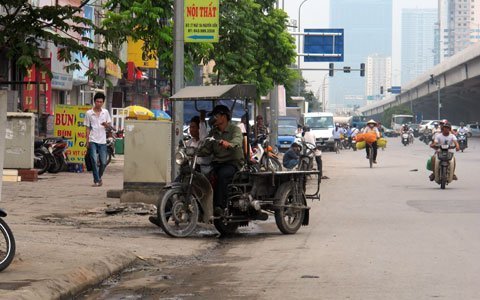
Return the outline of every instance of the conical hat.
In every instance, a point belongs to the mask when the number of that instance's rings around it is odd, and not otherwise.
[[[372,119],[368,121],[367,124],[376,124],[378,123],[374,120]]]

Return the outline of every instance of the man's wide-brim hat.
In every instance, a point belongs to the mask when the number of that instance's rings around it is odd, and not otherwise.
[[[372,119],[368,121],[367,124],[375,124],[376,126],[377,122],[374,120]]]
[[[210,116],[216,116],[214,115],[218,114],[230,115],[230,110],[227,106],[223,105],[219,105],[215,106],[211,113],[207,114]]]

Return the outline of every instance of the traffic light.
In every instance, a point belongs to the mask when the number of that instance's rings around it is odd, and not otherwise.
[[[360,76],[363,77],[365,76],[365,63],[361,63],[360,66]]]
[[[329,76],[332,77],[334,76],[334,63],[329,63]]]
[[[384,87],[382,86],[380,86],[380,94],[383,95],[384,93]]]

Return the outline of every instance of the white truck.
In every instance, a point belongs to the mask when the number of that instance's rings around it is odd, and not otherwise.
[[[334,150],[334,141],[332,132],[334,127],[334,117],[333,113],[325,112],[313,112],[309,113],[303,113],[303,122],[304,126],[308,126],[313,133],[315,134],[317,146],[319,146],[323,149],[327,149]]]

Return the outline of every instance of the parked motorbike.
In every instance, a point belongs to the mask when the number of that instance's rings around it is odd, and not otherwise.
[[[48,172],[51,173],[57,173],[65,169],[66,169],[68,158],[66,152],[68,148],[68,142],[66,138],[45,138],[45,144],[48,150],[52,155],[55,163],[50,165]]]
[[[301,143],[302,148],[301,152],[299,165],[298,169],[302,171],[308,171],[313,169],[313,163],[315,159],[315,154],[316,146],[310,143],[306,142],[302,140]]]
[[[445,145],[437,146],[436,161],[434,168],[435,182],[440,185],[441,189],[445,189],[446,185],[447,185],[453,181],[453,177],[455,168],[455,164],[451,161],[453,161],[454,154],[448,150],[456,148],[453,146]]]
[[[0,267],[0,271],[2,271],[8,267],[12,262],[15,255],[16,247],[15,240],[13,234],[11,230],[7,224],[4,219],[8,215],[4,210],[0,209]]]
[[[106,144],[107,148],[107,160],[106,165],[109,165],[112,159],[112,157],[115,157],[115,145],[117,137],[116,138],[116,133],[114,130],[110,130],[112,131],[107,132]]]
[[[463,153],[465,149],[468,148],[468,141],[467,134],[465,133],[459,133],[457,137],[460,148],[460,149]]]
[[[272,146],[269,145],[268,138],[266,135],[260,135],[257,139],[257,143],[252,149],[251,160],[256,163],[259,170],[282,171],[282,165],[279,159]]]
[[[46,143],[42,140],[43,141],[35,141],[34,146],[34,168],[37,169],[38,174],[40,175],[44,173],[49,169],[52,164],[55,164],[55,160],[53,156],[49,151],[49,150],[45,144]]]
[[[303,225],[308,225],[308,212],[309,208],[306,204],[307,196],[303,188],[306,172],[280,172],[272,178],[272,172],[258,172],[248,164],[240,171],[235,174],[232,184],[228,184],[227,206],[213,217],[213,192],[216,180],[212,174],[203,174],[197,170],[197,148],[187,147],[183,142],[176,154],[176,162],[180,167],[180,174],[176,181],[167,186],[165,194],[159,200],[157,206],[157,213],[158,223],[165,233],[173,237],[187,237],[193,233],[198,222],[208,223],[212,222],[218,231],[222,234],[229,234],[235,232],[239,226],[248,226],[248,223],[254,220],[268,220],[267,210],[274,213],[278,228],[284,233],[293,234]],[[214,138],[207,138],[203,143],[219,143]]]

